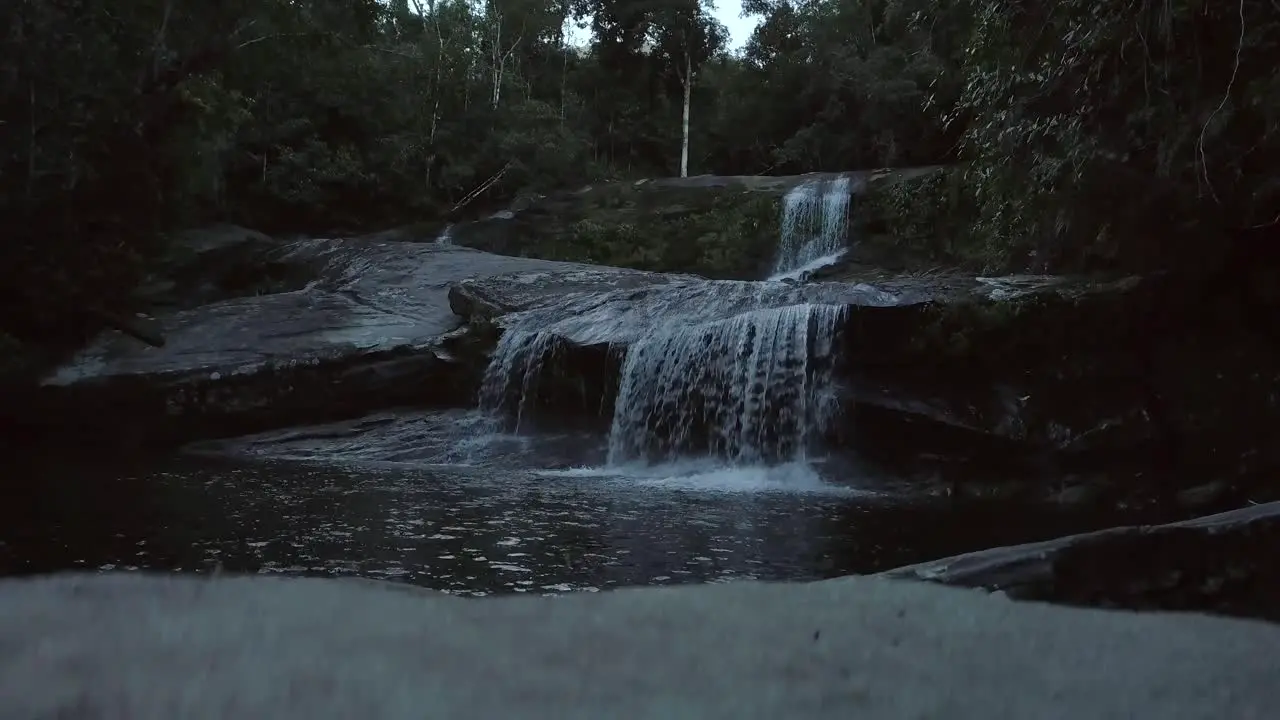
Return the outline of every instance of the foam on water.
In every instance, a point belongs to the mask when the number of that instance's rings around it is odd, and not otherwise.
[[[831,180],[806,182],[794,188],[784,196],[781,223],[781,233],[778,257],[771,279],[783,279],[821,259],[835,255],[845,249],[847,241],[847,224],[852,190],[850,178],[843,176]]]
[[[685,459],[653,465],[635,463],[619,466],[588,467],[534,471],[535,475],[548,478],[577,479],[625,480],[628,485],[658,489],[721,493],[768,493],[813,494],[828,496],[859,496],[875,494],[860,489],[829,484],[823,480],[811,465],[799,461],[771,466],[732,467],[709,459]]]

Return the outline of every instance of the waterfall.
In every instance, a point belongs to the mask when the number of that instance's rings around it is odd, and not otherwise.
[[[515,421],[515,430],[529,429],[535,411],[551,416],[584,408],[607,419],[612,401],[607,460],[614,466],[708,456],[738,465],[803,461],[828,431],[838,409],[833,379],[837,357],[837,331],[850,304],[896,304],[899,299],[870,286],[803,283],[716,281],[674,275],[661,283],[568,295],[557,301],[503,318],[504,332],[485,372],[480,395],[480,409]],[[845,249],[851,188],[848,176],[798,185],[785,195],[776,278],[796,275],[835,260]]]
[[[671,460],[683,457],[709,456],[740,465],[804,460],[835,414],[838,405],[831,391],[836,352],[836,330],[845,311],[841,305],[801,303],[778,307],[748,310],[726,318],[693,322],[678,315],[633,341],[620,356],[620,374],[608,439],[608,457],[610,465]],[[516,432],[527,428],[536,409],[547,407],[564,388],[551,384],[572,344],[554,332],[511,329],[503,334],[484,373],[479,398],[480,409],[492,416],[513,419]]]
[[[771,280],[790,277],[834,262],[846,250],[848,217],[851,195],[851,182],[848,177],[843,176],[827,181],[809,181],[790,190],[783,198],[779,251]]]
[[[750,311],[728,319],[697,325],[672,325],[633,344],[626,353],[609,439],[609,463],[665,460],[692,454],[708,454],[737,463],[750,463],[803,460],[811,443],[825,429],[836,405],[828,392],[833,368],[835,330],[843,310],[835,305],[804,304]]]
[[[554,363],[563,341],[553,333],[510,330],[502,335],[482,378],[479,401],[480,410],[491,415],[505,413],[513,415],[517,432],[538,401],[540,387],[549,363]]]

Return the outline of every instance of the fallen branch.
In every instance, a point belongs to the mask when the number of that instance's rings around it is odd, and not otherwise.
[[[451,209],[450,213],[454,213],[460,210],[499,181],[508,169],[513,165],[513,161],[509,161],[498,172],[468,194]]]

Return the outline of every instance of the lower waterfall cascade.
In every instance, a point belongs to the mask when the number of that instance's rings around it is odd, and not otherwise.
[[[615,465],[634,460],[661,461],[701,452],[739,464],[803,460],[816,437],[825,430],[837,407],[829,390],[835,352],[834,337],[843,309],[834,305],[806,304],[746,312],[726,320],[689,327],[670,327],[631,346],[625,358],[609,436],[609,463]]]
[[[608,439],[609,465],[660,462],[705,455],[737,465],[803,461],[839,409],[831,383],[837,355],[837,330],[846,310],[840,305],[801,303],[779,307],[750,310],[722,319],[691,324],[676,318],[632,343],[619,358],[620,369]],[[566,341],[554,332],[510,330],[503,335],[489,363],[481,385],[479,405],[482,412],[512,417],[516,433],[529,428],[547,382],[557,371]]]

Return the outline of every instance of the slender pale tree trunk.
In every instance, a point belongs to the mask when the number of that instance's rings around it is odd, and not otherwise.
[[[692,76],[691,59],[690,53],[686,49],[686,66],[684,76],[684,88],[682,126],[681,168],[680,177],[688,177],[688,164],[690,129],[690,117]]]
[[[491,66],[492,81],[491,90],[491,107],[496,110],[499,106],[500,100],[501,83],[505,61],[501,46],[501,26],[502,18],[500,14],[495,13],[493,21],[493,34],[491,51],[492,55]]]

